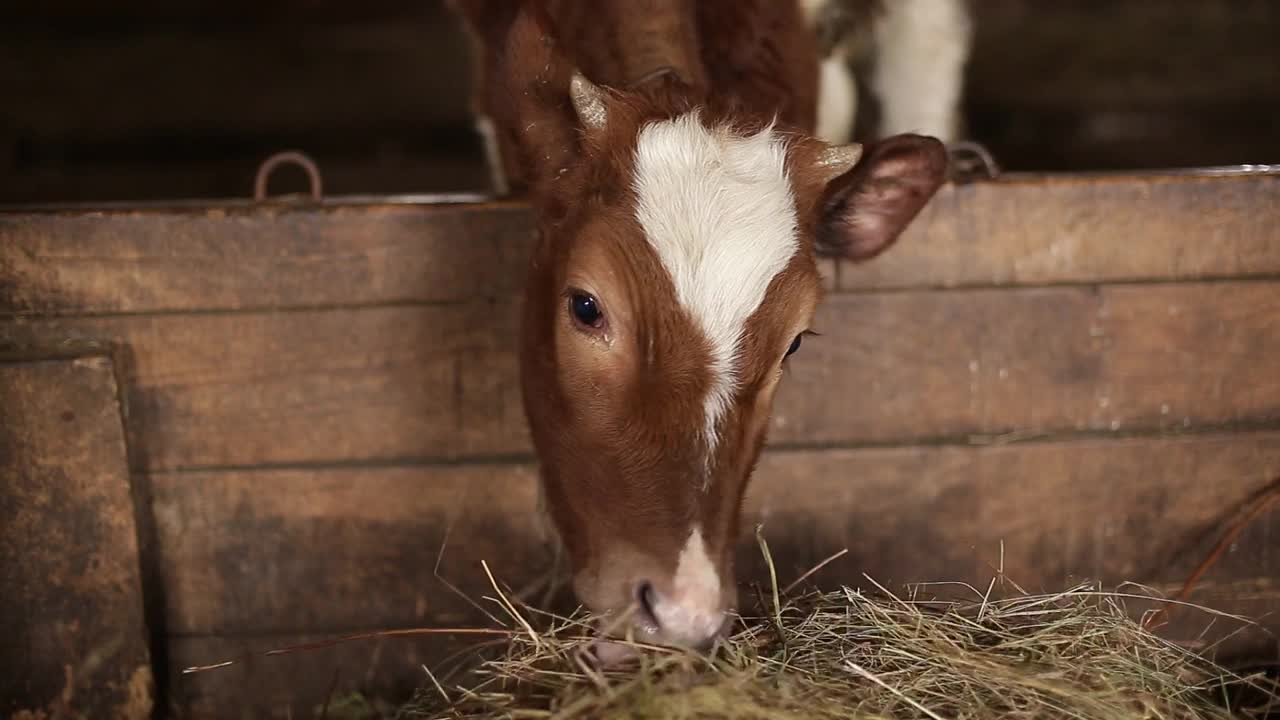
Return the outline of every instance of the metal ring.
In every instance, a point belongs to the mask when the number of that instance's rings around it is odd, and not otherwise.
[[[308,176],[310,184],[310,196],[313,201],[319,202],[322,197],[322,181],[319,169],[315,162],[303,153],[298,151],[284,151],[273,155],[266,159],[259,167],[256,174],[254,184],[254,200],[260,202],[266,199],[267,182],[271,173],[281,164],[290,163],[298,166],[304,169]]]
[[[994,180],[1000,176],[1001,170],[990,151],[981,144],[973,141],[957,141],[948,147],[949,152],[963,151],[970,153],[978,158],[986,175],[987,179]]]

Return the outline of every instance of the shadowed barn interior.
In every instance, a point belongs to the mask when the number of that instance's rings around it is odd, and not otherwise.
[[[265,658],[247,653],[381,629],[480,626],[490,621],[472,603],[491,591],[481,559],[512,589],[535,585],[549,565],[534,516],[536,470],[521,405],[515,348],[519,296],[532,243],[529,207],[517,200],[494,201],[471,111],[469,46],[441,1],[67,2],[0,9],[0,438],[0,714],[25,718],[74,707],[90,717],[310,717],[343,697],[402,702],[433,666],[475,641],[464,636],[377,638]],[[1245,509],[1274,492],[1280,466],[1280,32],[1280,6],[1272,2],[981,0],[965,85],[964,134],[990,151],[1003,173],[945,186],[891,251],[864,266],[823,261],[827,294],[815,330],[782,384],[743,527],[763,522],[780,574],[791,580],[840,549],[849,549],[817,577],[831,583],[962,581],[985,587],[997,568],[1028,589],[1051,591],[1078,580],[1141,583],[1173,595]],[[1280,546],[1275,505],[1251,520],[1196,585],[1189,600],[1261,620],[1252,626],[1178,612],[1160,632],[1237,668],[1280,661]],[[271,176],[267,198],[252,198],[259,163],[282,149],[305,152],[323,180],[322,200],[311,198],[306,173],[287,165]],[[753,539],[744,536],[739,575],[757,581],[765,571]],[[228,660],[236,665],[190,675],[181,669]]]

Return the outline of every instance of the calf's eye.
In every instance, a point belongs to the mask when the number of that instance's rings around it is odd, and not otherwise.
[[[802,343],[803,333],[796,336],[784,356],[789,357],[800,349]]]
[[[569,307],[571,315],[577,323],[590,328],[598,328],[603,320],[603,314],[596,299],[591,295],[580,292],[575,292],[570,296]]]

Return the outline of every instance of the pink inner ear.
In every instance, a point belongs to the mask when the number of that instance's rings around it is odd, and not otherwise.
[[[883,252],[895,241],[936,192],[945,179],[948,160],[945,146],[935,138],[913,135],[898,135],[877,143],[854,169],[830,185],[820,221],[817,249],[823,255],[843,257],[856,262],[868,260]]]

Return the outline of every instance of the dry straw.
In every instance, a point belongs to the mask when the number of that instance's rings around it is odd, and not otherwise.
[[[969,599],[944,601],[897,596],[877,585],[874,594],[846,588],[834,591],[780,592],[775,582],[760,593],[758,613],[742,619],[733,635],[706,655],[644,646],[637,666],[601,672],[589,660],[592,618],[548,615],[502,598],[498,603],[522,631],[512,633],[505,654],[468,672],[463,683],[440,682],[435,675],[400,714],[403,719],[477,720],[534,718],[818,720],[860,718],[1221,718],[1266,716],[1271,703],[1280,714],[1280,697],[1264,677],[1235,675],[1149,632],[1132,619],[1125,602],[1149,596],[1109,592],[1087,584],[1053,595],[1017,593],[1001,598],[968,587]]]

